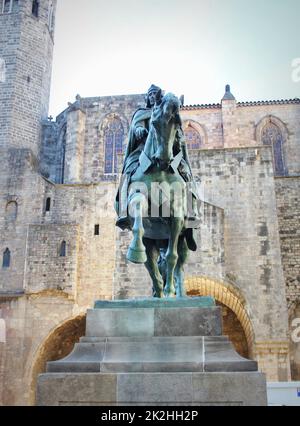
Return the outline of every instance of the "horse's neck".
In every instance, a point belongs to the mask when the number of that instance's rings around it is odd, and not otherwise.
[[[145,144],[144,151],[144,152],[150,160],[152,160],[156,153],[159,146],[159,145],[163,145],[169,143],[171,139],[174,143],[176,137],[177,125],[173,122],[172,125],[168,125],[164,130],[163,125],[161,129],[161,134],[157,134],[157,131],[155,130],[153,125],[150,125],[150,128],[148,136]]]
[[[155,129],[154,130],[153,126],[150,126],[150,128],[148,136],[145,144],[144,151],[150,160],[151,159],[153,158],[157,150],[158,146]]]

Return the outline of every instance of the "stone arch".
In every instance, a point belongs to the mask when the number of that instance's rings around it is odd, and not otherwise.
[[[274,170],[277,175],[287,175],[286,156],[286,142],[288,139],[289,134],[286,125],[278,118],[272,115],[269,115],[260,120],[260,122],[256,125],[255,132],[255,140],[260,144],[268,144],[264,141],[265,137],[264,134],[268,128],[273,129],[273,133],[277,132],[281,140],[272,144],[273,161],[274,165]],[[278,164],[282,162],[282,166]]]
[[[300,381],[300,343],[299,341],[300,331],[296,331],[300,329],[300,298],[297,298],[291,305],[289,309],[289,325],[290,345],[289,343],[290,356],[291,378],[295,381]],[[297,340],[295,340],[294,332],[296,334]]]
[[[203,276],[201,277],[188,277],[186,280],[186,290],[189,295],[193,295],[210,296],[214,297],[216,301],[230,309],[235,315],[241,325],[247,341],[249,356],[253,356],[255,336],[251,320],[246,308],[246,303],[245,299],[239,290],[235,288],[232,284],[226,283],[208,278]]]
[[[59,325],[52,330],[39,346],[33,359],[29,376],[30,378],[30,405],[35,405],[35,396],[37,379],[38,375],[44,373],[46,370],[46,363],[50,361],[54,361],[65,358],[73,349],[75,344],[85,335],[86,315],[82,314],[64,321],[64,322]]]
[[[203,148],[208,145],[208,139],[207,132],[205,126],[193,120],[188,119],[183,121],[183,130],[184,132],[190,127],[196,131],[200,136],[202,142],[201,144],[201,148]]]
[[[103,119],[99,127],[99,139],[102,145],[103,159],[103,174],[116,174],[119,172],[119,168],[121,164],[119,164],[125,152],[126,148],[126,138],[128,133],[129,125],[127,119],[122,114],[116,113],[108,113]],[[117,152],[116,153],[114,149],[112,153],[115,162],[117,165],[116,169],[112,166],[112,173],[106,173],[106,167],[107,151],[106,132],[110,125],[110,124],[114,122],[119,121],[121,127],[123,131],[122,142],[122,146],[121,151]]]

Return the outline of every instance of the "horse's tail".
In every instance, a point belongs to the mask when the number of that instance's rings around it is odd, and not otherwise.
[[[194,237],[193,233],[193,229],[190,228],[185,231],[185,236],[187,244],[187,245],[189,249],[190,250],[194,252],[197,251],[197,244]]]

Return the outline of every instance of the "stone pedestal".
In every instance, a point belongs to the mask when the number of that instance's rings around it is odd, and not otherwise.
[[[74,348],[73,352],[65,359],[47,364],[47,373],[38,377],[37,404],[42,406],[53,405],[249,405],[267,405],[265,376],[257,372],[257,363],[240,357],[235,351],[228,338],[222,335],[221,308],[215,306],[213,299],[209,298],[178,299],[96,302],[95,309],[87,311],[87,319],[86,334]]]

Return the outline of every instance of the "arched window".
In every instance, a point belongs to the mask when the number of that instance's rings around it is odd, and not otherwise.
[[[114,118],[109,122],[104,131],[105,160],[105,174],[117,174],[118,170],[118,154],[123,154],[124,129],[122,123],[118,118]]]
[[[14,222],[17,218],[18,207],[17,202],[13,201],[12,201],[8,203],[6,207],[6,214],[5,216],[7,221]]]
[[[60,250],[60,257],[66,257],[66,241],[64,241],[61,243]]]
[[[32,15],[36,17],[40,16],[39,15],[39,1],[37,0],[33,0],[32,5]]]
[[[12,9],[12,0],[3,0],[2,7],[1,13],[2,12],[4,14],[11,13]]]
[[[19,0],[13,0],[12,8],[12,12],[15,13],[19,10]]]
[[[189,126],[185,129],[185,137],[188,150],[198,150],[201,148],[202,142],[200,134],[198,133],[196,129],[194,129],[191,125],[187,125]]]
[[[2,0],[2,2],[0,2],[1,7],[0,12],[1,13],[5,14],[10,13],[14,13],[18,12],[19,8],[19,0]]]
[[[285,166],[283,152],[283,137],[281,132],[279,128],[274,123],[270,122],[263,128],[261,138],[263,145],[272,145],[273,149],[274,164],[275,174],[278,176],[282,176],[286,175],[286,171]]]
[[[3,254],[3,260],[2,267],[4,268],[8,268],[10,267],[11,257],[11,253],[9,249],[7,247]]]
[[[46,205],[45,210],[46,212],[50,212],[51,208],[51,199],[49,196],[46,200]]]

